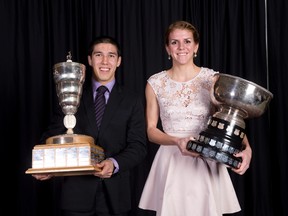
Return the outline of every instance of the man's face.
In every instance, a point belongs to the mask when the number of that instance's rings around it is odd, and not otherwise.
[[[117,48],[113,45],[109,43],[100,43],[96,45],[95,45],[91,56],[88,56],[88,61],[89,65],[93,68],[93,73],[95,80],[96,80],[102,84],[105,84],[109,82],[115,78],[115,74],[117,67],[119,67],[121,63],[121,57],[118,56],[117,52]]]

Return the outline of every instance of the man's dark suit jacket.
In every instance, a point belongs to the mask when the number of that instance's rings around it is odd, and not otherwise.
[[[103,180],[104,190],[106,190],[109,201],[114,214],[128,211],[131,207],[131,198],[130,171],[143,160],[147,153],[146,144],[146,127],[143,103],[142,99],[132,92],[126,90],[116,82],[111,92],[102,121],[100,131],[98,131],[96,124],[92,89],[91,84],[91,80],[86,80],[83,90],[79,108],[75,116],[77,120],[74,130],[74,134],[79,134],[91,136],[95,139],[95,144],[104,148],[106,158],[113,157],[118,162],[120,169],[118,173],[113,174],[111,178]],[[91,210],[94,200],[97,181],[100,179],[92,175],[84,175],[82,176],[70,176],[63,177],[62,194],[62,208],[73,210]],[[64,115],[59,105],[59,110],[53,119],[48,129],[43,135],[41,139],[41,143],[45,143],[46,138],[56,135],[67,133],[63,123]]]

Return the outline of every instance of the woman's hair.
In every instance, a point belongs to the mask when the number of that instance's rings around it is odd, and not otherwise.
[[[192,32],[193,36],[193,38],[196,44],[199,44],[200,40],[200,37],[198,32],[196,28],[190,23],[186,21],[176,21],[169,25],[169,26],[165,33],[164,37],[165,45],[168,45],[169,43],[169,37],[170,33],[174,31],[175,29],[179,29],[184,30],[184,29]]]

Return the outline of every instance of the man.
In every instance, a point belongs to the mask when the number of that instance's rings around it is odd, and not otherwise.
[[[80,105],[76,114],[77,123],[74,129],[74,134],[84,134],[93,137],[96,145],[101,146],[104,150],[106,159],[95,165],[102,171],[95,171],[93,175],[69,176],[64,177],[62,188],[61,207],[64,216],[128,216],[131,205],[130,171],[143,160],[147,153],[146,144],[146,133],[144,111],[142,99],[132,92],[119,85],[115,79],[116,69],[121,65],[121,53],[118,43],[111,37],[97,37],[90,45],[88,57],[88,62],[93,70],[92,79],[86,79],[81,99]],[[107,90],[105,93],[106,101],[106,105],[103,117],[99,129],[96,123],[94,104],[93,103],[97,93],[96,91],[99,86],[106,86]],[[42,137],[43,144],[48,137],[65,133],[66,129],[63,124],[63,115],[60,110],[59,113],[50,126],[48,131]],[[52,175],[35,174],[34,177],[39,180],[51,179]]]

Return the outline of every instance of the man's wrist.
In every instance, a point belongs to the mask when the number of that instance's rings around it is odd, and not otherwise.
[[[111,157],[112,158],[106,158],[112,161],[114,166],[113,173],[114,174],[118,172],[119,170],[119,165],[115,159]]]

